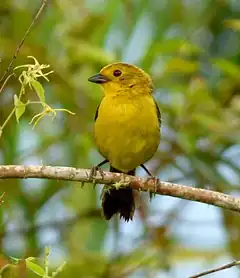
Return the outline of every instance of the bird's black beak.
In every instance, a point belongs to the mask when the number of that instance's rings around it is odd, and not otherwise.
[[[88,81],[99,84],[107,83],[106,82],[110,80],[105,76],[99,73],[97,74],[92,76],[88,78]]]

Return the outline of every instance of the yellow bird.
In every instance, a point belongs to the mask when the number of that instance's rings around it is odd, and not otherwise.
[[[161,116],[160,111],[152,95],[153,89],[153,84],[151,78],[141,69],[133,65],[119,62],[105,66],[99,73],[89,78],[90,82],[98,83],[102,86],[105,95],[97,109],[95,117],[94,135],[96,144],[100,153],[106,159],[96,167],[98,168],[109,161],[111,172],[125,173],[131,175],[135,175],[135,170],[138,166],[142,167],[150,174],[143,164],[151,158],[157,150],[160,140],[160,134]],[[132,220],[135,208],[133,190],[129,187],[122,188],[118,189],[113,187],[108,191],[106,185],[103,190],[102,199],[102,204],[104,217],[108,220],[117,213],[127,221]]]

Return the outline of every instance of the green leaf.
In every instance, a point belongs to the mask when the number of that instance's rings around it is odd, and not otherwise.
[[[15,263],[17,264],[18,263],[22,260],[17,258],[16,258],[12,256],[8,257]]]
[[[167,39],[169,40],[164,40],[160,42],[162,43],[155,43],[153,47],[152,51],[158,54],[161,53],[169,53],[171,54],[176,53],[178,54],[179,52],[187,54],[198,53],[203,52],[203,50],[199,47],[190,42],[180,39]]]
[[[34,272],[36,274],[42,277],[43,277],[45,273],[43,268],[37,264],[32,262],[31,260],[26,259],[26,264],[27,268]]]
[[[25,260],[30,262],[31,260],[31,262],[36,260],[36,257],[29,257]]]
[[[14,95],[14,99],[15,113],[16,119],[19,124],[19,121],[20,117],[24,114],[26,106],[26,104],[25,104],[19,100],[18,96],[16,95]]]
[[[31,79],[31,84],[33,87],[39,98],[41,102],[45,102],[45,91],[43,87],[40,82],[37,81],[33,79],[32,81]]]
[[[213,132],[221,132],[225,133],[228,127],[224,125],[223,126],[223,121],[220,119],[211,115],[196,113],[192,116],[192,119],[202,126]]]
[[[196,143],[196,139],[195,137],[190,135],[191,134],[183,133],[179,133],[178,136],[178,141],[179,145],[183,148],[186,153],[193,153],[195,149]]]
[[[240,75],[240,69],[239,65],[237,65],[225,59],[220,58],[218,59],[213,59],[212,61],[215,66],[225,74],[231,77],[236,78],[238,79]]]
[[[225,20],[225,26],[234,30],[239,31],[240,31],[240,20],[236,19],[233,19],[229,20]]]
[[[189,74],[187,73],[192,73],[196,72],[199,68],[199,63],[182,59],[183,58],[173,58],[166,64],[166,68],[165,72],[167,73],[171,73],[175,72],[176,73],[184,73]]]

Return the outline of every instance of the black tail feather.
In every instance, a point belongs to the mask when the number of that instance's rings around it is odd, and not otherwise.
[[[109,220],[114,214],[118,213],[120,214],[120,218],[122,218],[126,221],[132,220],[135,208],[134,198],[133,195],[133,191],[130,187],[120,188],[119,189],[112,187],[114,188],[109,188],[106,186],[104,186],[102,196],[102,203],[103,213],[106,220]],[[122,172],[118,170],[111,166],[110,167],[110,172],[120,173]],[[131,175],[135,175],[135,169],[130,171],[127,174]]]

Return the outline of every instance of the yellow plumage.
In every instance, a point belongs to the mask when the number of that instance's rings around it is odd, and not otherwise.
[[[95,120],[94,135],[97,146],[100,152],[110,163],[112,171],[128,173],[133,174],[136,168],[150,159],[156,151],[158,147],[160,139],[160,112],[152,96],[153,86],[150,77],[142,70],[135,66],[123,63],[117,63],[106,66],[98,74],[88,79],[90,81],[101,84],[103,88],[105,95],[98,108]],[[128,220],[132,218],[134,207],[134,203],[132,195],[132,190],[125,191],[122,189],[115,191],[103,198],[103,206],[105,217],[109,220],[113,214],[119,212],[121,216]],[[118,204],[114,208],[114,202]]]
[[[106,95],[99,106],[98,117],[95,123],[95,129],[94,133],[96,144],[101,154],[108,159],[111,165],[115,168],[126,173],[134,169],[149,160],[155,152],[158,146],[160,138],[159,125],[154,100],[150,94],[143,95],[142,94],[139,98],[122,96],[117,97],[110,95]]]

